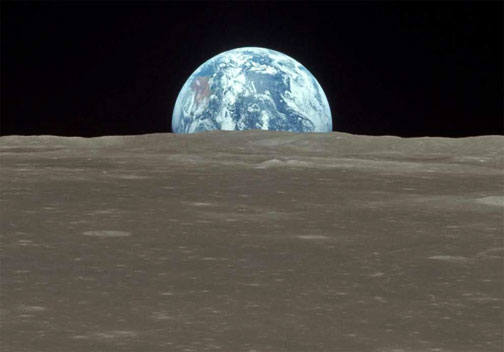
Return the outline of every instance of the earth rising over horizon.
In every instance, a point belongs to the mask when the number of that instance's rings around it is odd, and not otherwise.
[[[180,91],[175,104],[172,119],[172,131],[176,133],[193,133],[211,130],[244,130],[257,129],[277,131],[306,132],[332,132],[332,120],[330,108],[324,91],[313,75],[301,64],[287,55],[270,49],[254,47],[245,47],[226,51],[208,60],[196,69],[187,80]]]

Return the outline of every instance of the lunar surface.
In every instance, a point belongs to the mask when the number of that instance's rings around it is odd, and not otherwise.
[[[251,130],[105,137],[87,139],[46,136],[9,136],[0,138],[1,166],[1,348],[2,352],[61,351],[186,351],[427,352],[501,352],[503,345],[503,238],[504,186],[503,171],[504,137],[490,136],[457,139],[433,138],[364,137],[340,133],[308,134]]]

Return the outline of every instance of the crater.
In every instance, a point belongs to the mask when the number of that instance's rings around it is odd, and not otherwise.
[[[86,231],[82,233],[82,234],[86,236],[99,237],[126,237],[131,236],[130,232],[123,231],[109,230],[96,230],[94,231]]]

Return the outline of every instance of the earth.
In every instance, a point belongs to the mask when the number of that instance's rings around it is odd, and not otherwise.
[[[226,51],[208,60],[194,71],[184,84],[177,98],[172,119],[172,130],[176,133],[193,133],[211,130],[244,130],[255,129],[298,132],[332,132],[332,120],[330,108],[324,91],[313,75],[301,64],[287,55],[270,49],[254,47],[245,47]]]

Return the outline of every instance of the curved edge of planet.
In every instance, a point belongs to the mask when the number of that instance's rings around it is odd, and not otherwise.
[[[182,87],[177,97],[173,112],[171,124],[173,133],[194,133],[213,130],[236,131],[256,129],[262,130],[298,132],[332,132],[332,115],[326,95],[315,77],[300,63],[283,53],[270,49],[255,47],[242,47],[223,52],[207,60],[192,73]]]

